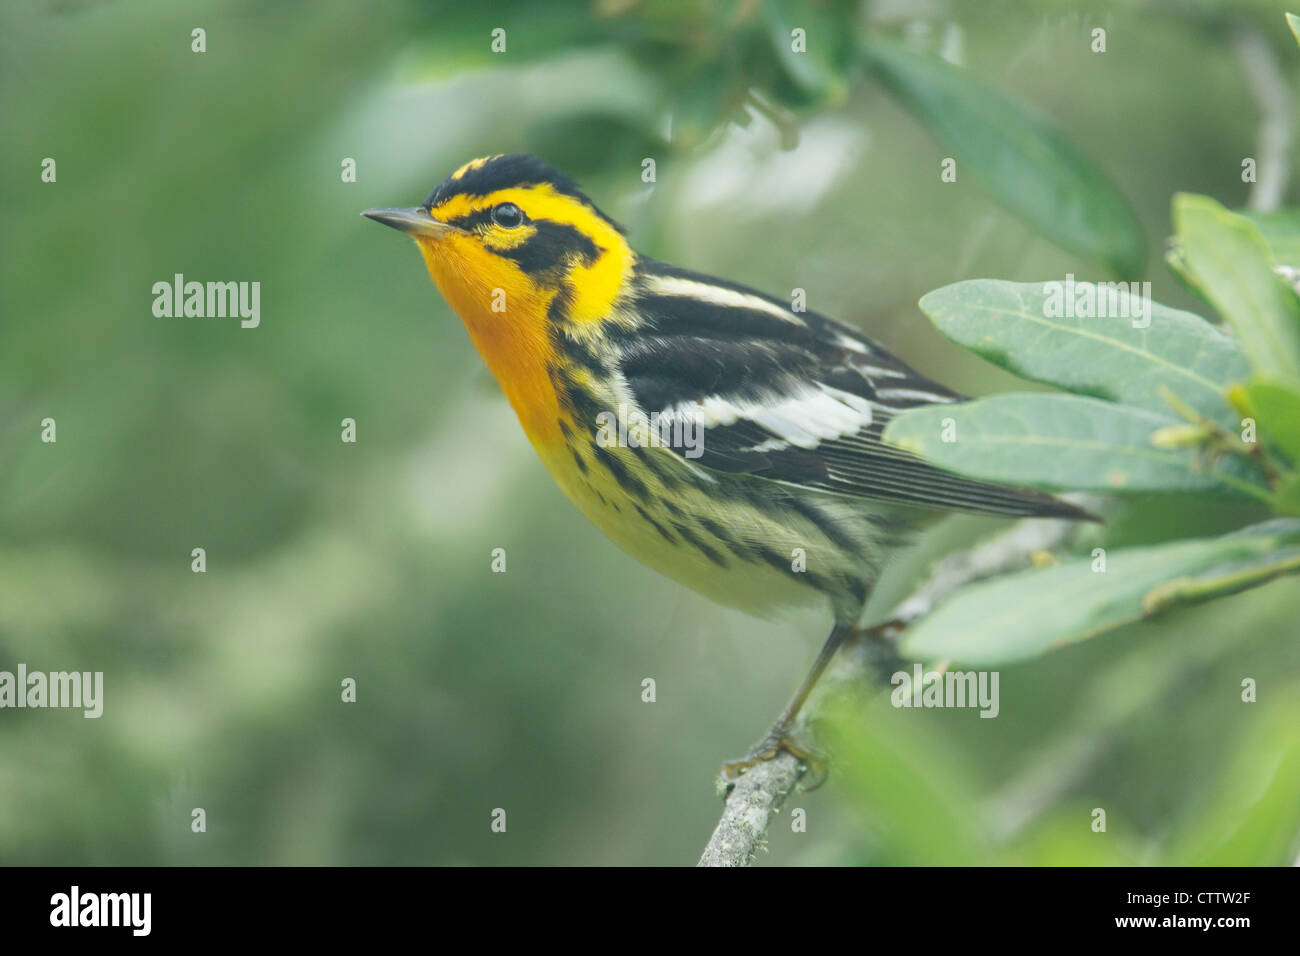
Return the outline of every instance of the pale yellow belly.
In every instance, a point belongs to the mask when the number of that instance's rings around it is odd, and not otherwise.
[[[645,449],[644,455],[669,455],[672,459],[657,459],[654,471],[628,449],[610,448],[598,451],[574,443],[538,453],[569,500],[617,545],[649,567],[715,601],[761,617],[769,617],[788,608],[825,602],[832,598],[821,587],[835,575],[873,577],[875,569],[857,564],[808,524],[774,509],[760,508],[723,488],[741,479],[719,475],[710,487],[708,472],[692,475],[692,468],[667,449]],[[614,470],[605,464],[614,455]],[[583,466],[574,458],[575,446]]]

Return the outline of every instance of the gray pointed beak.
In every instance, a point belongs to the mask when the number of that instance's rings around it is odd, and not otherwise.
[[[403,232],[416,236],[439,238],[455,232],[462,232],[459,228],[433,219],[425,209],[418,207],[392,207],[367,210],[362,215]]]

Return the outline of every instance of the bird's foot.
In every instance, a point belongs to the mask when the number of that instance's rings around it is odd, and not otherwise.
[[[824,783],[828,775],[828,758],[824,753],[794,735],[790,728],[778,724],[753,745],[742,758],[725,762],[722,766],[721,777],[725,784],[732,785],[748,770],[759,764],[772,759],[782,752],[790,753],[806,767],[804,781],[811,777],[812,783],[801,782],[804,790],[815,790]]]

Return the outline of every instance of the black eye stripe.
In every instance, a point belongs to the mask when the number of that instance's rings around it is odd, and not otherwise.
[[[492,208],[478,210],[472,213],[449,220],[449,224],[471,231],[480,226],[492,224]]]
[[[485,247],[497,254],[515,261],[522,270],[540,279],[556,280],[566,260],[573,258],[587,265],[594,263],[605,250],[573,226],[546,219],[533,219],[526,222],[535,232],[518,245],[508,250],[501,250],[485,242]],[[490,207],[447,221],[452,225],[471,231],[493,223],[492,214],[496,207]]]
[[[496,224],[508,228],[513,228],[526,223],[543,221],[541,220],[530,220],[518,207],[511,203],[504,203],[477,210],[471,213],[448,220],[449,224],[473,231],[482,226]],[[519,221],[510,226],[501,222],[498,216],[498,211],[504,205],[510,205],[519,212]]]

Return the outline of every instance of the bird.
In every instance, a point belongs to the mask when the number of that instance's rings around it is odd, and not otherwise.
[[[870,592],[891,554],[906,546],[913,533],[948,512],[1085,520],[1096,516],[1047,493],[974,480],[949,473],[881,440],[891,418],[914,407],[962,402],[964,396],[919,374],[857,328],[739,284],[655,260],[632,249],[625,229],[599,209],[574,181],[534,155],[514,153],[477,158],[452,172],[419,206],[370,209],[362,214],[413,238],[435,287],[462,321],[478,353],[501,387],[534,450],[567,498],[619,547],[660,573],[726,606],[767,618],[794,606],[823,605],[834,623],[812,667],[771,727],[740,759],[724,762],[721,776],[730,781],[783,750],[814,763],[824,755],[793,732],[799,711],[839,647],[856,633]]]

